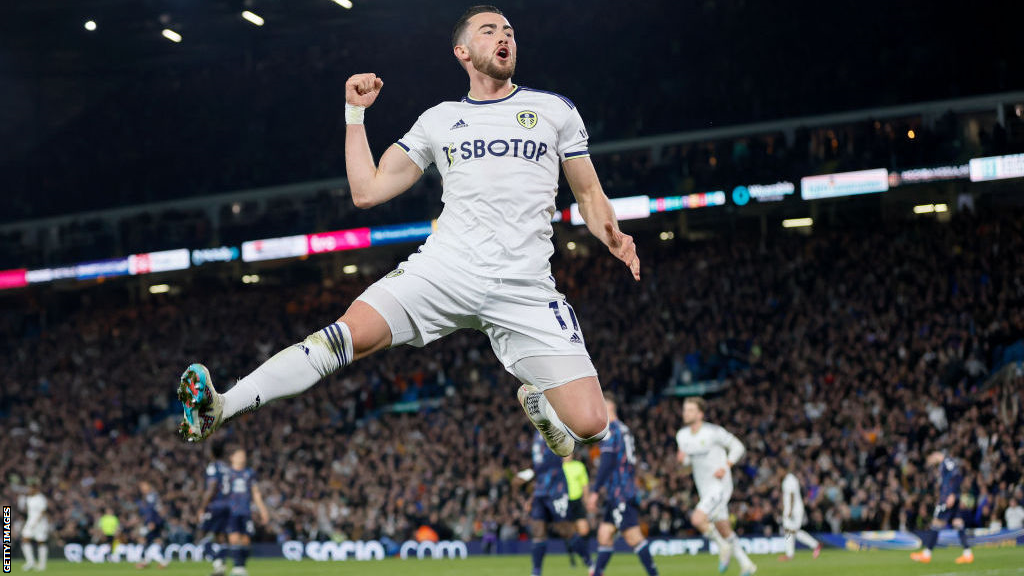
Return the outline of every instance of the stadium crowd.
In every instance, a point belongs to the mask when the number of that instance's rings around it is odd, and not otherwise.
[[[968,527],[1003,523],[1008,508],[1023,505],[1024,420],[1019,395],[1024,379],[1019,369],[990,378],[1024,334],[1024,212],[1008,211],[984,216],[961,213],[945,224],[929,218],[765,238],[741,235],[694,242],[638,238],[645,279],[636,284],[616,260],[586,245],[552,263],[559,285],[577,311],[604,387],[621,399],[620,417],[636,434],[648,531],[655,536],[692,534],[686,515],[697,503],[692,481],[676,464],[674,434],[681,424],[681,400],[666,393],[671,387],[709,381],[726,382],[726,393],[710,397],[707,418],[735,432],[749,452],[737,466],[731,515],[741,534],[778,533],[781,473],[789,466],[802,480],[811,530],[924,528],[935,500],[934,472],[922,468],[926,452],[941,447],[963,461],[967,472],[961,498]],[[0,448],[3,501],[13,501],[31,477],[41,481],[59,542],[99,540],[97,521],[107,508],[119,516],[125,533],[136,534],[138,481],[149,480],[161,495],[172,541],[192,539],[208,454],[204,445],[185,445],[174,434],[179,408],[172,394],[177,375],[192,360],[206,363],[223,389],[277,350],[333,320],[374,277],[349,281],[242,286],[202,286],[129,304],[103,296],[102,286],[84,294],[79,309],[57,318],[28,297],[3,311],[0,356],[0,423],[8,434]],[[496,362],[483,335],[461,331],[424,349],[398,348],[357,363],[300,397],[279,402],[233,423],[216,440],[246,447],[272,516],[259,539],[407,539],[426,524],[442,538],[520,538],[526,536],[528,488],[513,487],[512,476],[530,464],[531,428],[515,399],[516,382]],[[582,455],[594,471],[591,451]]]

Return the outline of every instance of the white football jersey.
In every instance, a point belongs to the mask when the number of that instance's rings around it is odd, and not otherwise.
[[[443,209],[433,234],[427,239],[420,251],[483,276],[516,279],[540,279],[550,275],[552,220],[561,161],[588,155],[588,135],[580,115],[571,101],[556,94],[515,86],[509,96],[483,102],[465,97],[461,102],[444,102],[424,112],[411,129],[397,143],[422,170],[435,163],[443,180]]]
[[[45,525],[46,521],[45,513],[47,508],[47,499],[40,493],[25,498],[24,504],[27,515],[24,530],[27,531],[35,530],[38,526]]]
[[[720,426],[704,422],[695,434],[689,426],[685,426],[678,431],[676,437],[678,447],[687,457],[686,463],[692,466],[692,474],[699,493],[703,494],[709,489],[721,484],[732,485],[731,469],[728,462],[736,463],[745,453],[745,448],[740,440]],[[715,471],[725,467],[725,475],[720,479],[714,477]]]
[[[783,510],[783,515],[786,516],[802,515],[804,507],[802,499],[800,483],[796,476],[789,472],[784,478],[782,484]]]

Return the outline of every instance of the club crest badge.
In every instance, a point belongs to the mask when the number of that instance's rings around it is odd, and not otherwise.
[[[520,125],[527,129],[533,129],[537,124],[539,120],[537,113],[527,110],[519,112],[515,117]]]

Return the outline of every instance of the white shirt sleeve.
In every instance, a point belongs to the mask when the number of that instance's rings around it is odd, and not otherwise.
[[[735,436],[723,428],[719,426],[716,440],[727,452],[727,459],[729,463],[735,464],[745,455],[745,448],[742,442]]]
[[[568,111],[566,120],[558,132],[558,154],[562,161],[574,158],[589,156],[588,143],[589,136],[582,119],[577,109],[573,107]]]
[[[428,136],[423,115],[421,115],[411,129],[400,139],[395,143],[405,151],[410,158],[421,170],[425,170],[429,165],[435,162],[434,153],[429,136]]]
[[[683,453],[683,459],[681,463],[682,466],[688,466],[690,463],[690,459],[689,455],[683,449],[684,444],[683,437],[683,429],[681,429],[676,433],[677,450]]]

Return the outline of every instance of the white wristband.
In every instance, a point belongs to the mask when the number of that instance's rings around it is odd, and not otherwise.
[[[363,106],[352,105],[346,102],[345,107],[345,120],[347,125],[353,125],[351,124],[362,125],[364,122],[364,115],[365,107]]]

